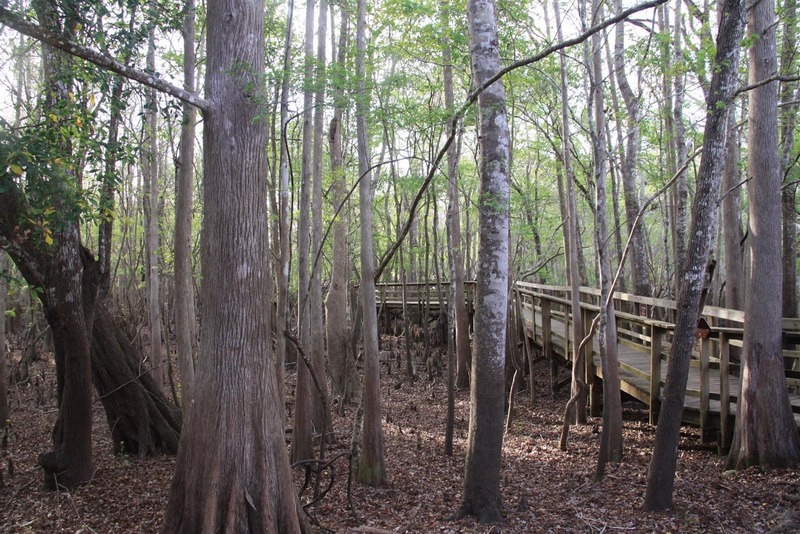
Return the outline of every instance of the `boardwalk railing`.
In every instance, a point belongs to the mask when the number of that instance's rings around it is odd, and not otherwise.
[[[708,335],[698,339],[693,351],[683,417],[684,421],[701,427],[704,439],[717,440],[723,449],[729,445],[739,388],[738,354],[742,345],[744,312],[706,305],[701,315],[710,327]],[[675,301],[616,292],[613,297],[618,335],[619,371],[622,390],[648,405],[651,424],[656,422],[666,371],[665,363],[670,350],[677,310]],[[561,361],[571,365],[573,343],[571,325],[574,315],[571,306],[571,291],[569,287],[516,282],[512,291],[516,330],[522,334],[525,353],[532,359],[533,345],[551,362]],[[446,302],[449,291],[449,284],[417,284],[380,284],[376,286],[377,305],[387,310],[401,306],[404,292],[407,306],[416,306],[425,301],[430,309],[438,309],[440,293]],[[585,347],[585,378],[589,388],[590,410],[599,413],[598,379],[602,379],[597,344],[594,340]],[[792,343],[800,345],[800,319],[783,319],[785,345],[784,356],[788,368],[797,370],[800,353]],[[581,315],[585,334],[599,309],[600,291],[594,288],[580,287]],[[787,384],[793,391],[800,386],[800,372],[787,369]],[[800,423],[800,396],[792,394],[791,398],[796,418]],[[471,306],[474,301],[474,284],[469,284],[465,297]]]

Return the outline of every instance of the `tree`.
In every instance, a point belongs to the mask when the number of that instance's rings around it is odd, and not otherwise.
[[[349,23],[349,12],[344,8],[341,13],[341,25],[338,49],[337,66],[338,78],[334,78],[334,115],[330,123],[329,134],[331,165],[331,173],[333,177],[332,194],[333,207],[338,213],[333,223],[333,250],[338,252],[333,255],[330,286],[325,305],[329,364],[332,384],[336,392],[344,403],[353,399],[356,388],[356,363],[352,357],[349,345],[349,332],[347,311],[349,255],[341,252],[347,250],[347,223],[344,215],[345,209],[346,181],[343,167],[342,126],[345,105],[342,79],[348,45]]]
[[[703,147],[703,156],[698,173],[696,191],[692,209],[692,220],[685,264],[681,268],[683,282],[680,287],[676,305],[677,313],[673,342],[669,355],[667,372],[652,458],[649,467],[644,507],[647,511],[662,511],[671,508],[683,404],[702,293],[707,287],[706,266],[713,246],[717,223],[717,211],[716,204],[719,186],[725,163],[727,118],[735,94],[739,56],[739,42],[742,35],[744,8],[742,0],[726,0],[721,7],[722,11],[717,39],[717,48],[708,100]]]
[[[325,379],[325,329],[323,324],[322,267],[319,261],[321,254],[323,235],[322,222],[323,156],[325,139],[324,126],[326,71],[326,45],[328,6],[327,0],[319,0],[318,13],[318,43],[315,71],[313,132],[312,179],[312,239],[311,248],[313,255],[312,260],[309,299],[309,310],[314,310],[310,317],[311,348],[311,361],[317,379],[314,383],[313,393],[313,419],[317,432],[327,432],[329,427],[327,409],[327,383]]]
[[[183,120],[181,128],[176,190],[174,253],[175,294],[174,298],[176,341],[177,354],[181,383],[181,402],[185,414],[194,394],[194,383],[195,367],[194,356],[196,349],[194,294],[191,278],[191,218],[193,199],[194,157],[196,109],[188,103],[183,103]],[[195,89],[195,0],[187,0],[185,9],[183,34],[184,40],[184,89],[193,93]]]
[[[6,333],[6,317],[9,271],[9,266],[6,254],[0,250],[0,427],[5,427],[6,422],[9,418],[9,408],[7,394],[8,379],[7,366]]]
[[[144,197],[143,201],[145,220],[145,277],[147,293],[147,313],[150,336],[150,370],[158,387],[163,391],[167,391],[167,361],[162,348],[162,327],[160,301],[159,262],[158,256],[159,240],[158,224],[159,212],[158,178],[159,174],[158,135],[158,103],[156,90],[150,87],[147,91],[145,117],[145,137],[143,145],[141,166],[144,179]],[[147,59],[148,69],[155,72],[155,28],[150,30]]]
[[[594,121],[593,140],[594,168],[596,193],[595,210],[595,235],[599,264],[601,293],[598,332],[598,341],[603,378],[603,421],[596,480],[602,479],[606,461],[621,462],[623,453],[622,414],[619,383],[617,349],[617,334],[611,275],[609,236],[607,218],[607,198],[606,187],[608,163],[608,156],[605,144],[606,129],[602,83],[601,35],[597,33],[592,36],[592,73],[590,77],[592,86]],[[644,273],[633,274],[637,290],[647,291],[649,283]],[[600,0],[592,0],[592,24],[596,24],[602,16],[602,9]],[[632,227],[633,221],[629,221],[629,230],[633,235],[630,241],[635,250],[636,232],[642,226]],[[638,152],[637,142],[629,143],[627,156],[635,161],[632,152]],[[638,213],[638,201],[626,198],[626,210],[630,219],[629,204],[635,205]],[[646,269],[646,265],[638,265],[633,261],[632,269],[642,268]],[[638,132],[629,132],[630,137],[638,137]],[[629,177],[622,180],[628,180],[634,172],[629,168]],[[634,250],[632,256],[643,252]],[[634,111],[639,104],[632,104]],[[621,12],[619,4],[617,14]]]
[[[362,482],[376,486],[386,484],[388,479],[385,465],[383,436],[381,418],[380,378],[377,314],[375,295],[375,276],[372,228],[372,175],[369,162],[367,122],[368,106],[366,84],[366,0],[357,0],[356,57],[357,98],[356,106],[357,145],[360,181],[359,186],[360,229],[361,241],[360,257],[361,263],[361,289],[363,329],[364,375],[363,381],[362,402],[364,411],[362,433],[361,453],[358,463],[358,479]]]
[[[445,439],[445,454],[449,456],[453,455],[453,441],[455,410],[455,386],[466,387],[470,384],[467,369],[469,358],[469,340],[464,293],[463,253],[461,246],[460,214],[457,182],[459,153],[457,145],[453,142],[447,152],[448,202],[447,221],[448,253],[450,279],[448,301],[447,360],[447,409]],[[453,69],[452,62],[450,17],[451,5],[449,1],[443,1],[440,7],[440,18],[445,35],[442,41],[443,87],[445,95],[445,104],[449,111],[454,108],[455,101],[453,87]],[[459,123],[455,117],[449,128],[455,129]],[[459,386],[456,381],[458,370],[462,382]]]
[[[294,0],[287,0],[287,18],[284,42],[283,71],[281,78],[280,101],[280,134],[279,179],[279,198],[277,214],[279,218],[277,235],[272,235],[279,240],[277,287],[276,347],[276,359],[275,372],[281,396],[281,406],[285,406],[285,366],[287,358],[287,339],[285,334],[289,329],[289,306],[290,250],[291,242],[289,148],[287,136],[291,55],[292,27]]]
[[[561,104],[561,127],[562,137],[561,158],[567,181],[565,198],[561,201],[566,204],[567,222],[567,249],[566,253],[567,275],[571,290],[570,296],[572,313],[571,331],[572,335],[572,363],[571,394],[576,400],[571,402],[572,410],[566,410],[565,417],[571,423],[586,423],[586,404],[585,383],[582,377],[584,373],[584,353],[580,346],[580,341],[583,336],[583,322],[580,305],[578,262],[578,237],[576,207],[574,188],[574,177],[569,146],[570,142],[570,133],[568,107],[568,87],[566,61],[563,55],[559,55]],[[553,5],[558,40],[563,42],[563,35],[559,2],[554,0]]]
[[[509,132],[505,106],[505,91],[501,81],[497,81],[478,95],[478,132],[480,156],[479,231],[478,269],[476,280],[476,302],[482,303],[476,310],[470,393],[470,420],[462,501],[455,518],[474,514],[481,523],[501,522],[500,465],[503,437],[505,353],[508,303],[509,221]],[[500,63],[495,4],[493,0],[469,0],[468,5],[471,67],[476,85],[480,87],[500,70]]]
[[[672,73],[674,100],[668,107],[673,114],[670,118],[671,136],[669,140],[671,156],[675,169],[681,167],[687,158],[687,152],[685,128],[683,117],[683,108],[684,92],[683,73],[679,71],[685,63],[682,50],[683,21],[681,14],[682,2],[676,2],[673,41],[673,56],[672,69],[677,71]],[[673,192],[673,237],[675,256],[675,290],[678,291],[680,270],[685,261],[687,244],[686,225],[686,208],[688,201],[688,184],[687,171],[679,172]]]
[[[82,291],[84,277],[92,278],[98,275],[92,269],[85,270],[81,257],[79,222],[76,206],[80,193],[80,181],[72,165],[72,139],[68,132],[76,111],[69,94],[73,88],[71,56],[52,47],[44,46],[42,52],[43,77],[45,86],[41,104],[55,124],[51,136],[45,142],[54,163],[53,198],[52,210],[58,221],[49,237],[54,249],[44,265],[50,283],[43,289],[48,293],[45,314],[53,335],[57,380],[58,415],[52,434],[53,450],[40,456],[39,463],[43,469],[45,487],[52,489],[60,487],[71,488],[88,481],[92,477],[90,340],[96,291]],[[55,5],[45,0],[33,3],[38,19],[43,26],[69,39],[74,37],[78,23],[74,12],[59,14]],[[42,230],[41,239],[47,244],[48,234]]]
[[[305,35],[304,40],[303,113],[303,124],[301,166],[301,178],[297,232],[298,284],[298,337],[303,350],[308,350],[311,346],[311,313],[309,260],[310,248],[310,191],[312,184],[313,130],[312,132],[313,103],[314,43],[313,39],[314,19],[314,0],[309,0],[306,4]],[[310,370],[304,359],[298,357],[295,396],[295,408],[291,452],[291,461],[296,462],[313,458],[313,416],[315,412],[314,389]]]
[[[797,276],[797,229],[796,194],[797,188],[790,175],[793,166],[797,165],[796,161],[791,163],[792,155],[795,149],[795,136],[800,96],[800,84],[787,82],[782,82],[779,89],[780,109],[780,172],[786,185],[781,190],[783,236],[782,261],[783,273],[783,317],[798,317]],[[780,67],[781,75],[789,77],[797,71],[798,60],[797,27],[797,0],[784,0],[783,5],[783,37],[781,46]]]
[[[280,397],[275,377],[270,325],[269,291],[269,251],[266,183],[266,149],[267,124],[261,117],[265,100],[260,80],[264,67],[264,6],[261,0],[239,1],[220,0],[208,3],[206,93],[209,105],[204,115],[204,188],[202,248],[203,302],[214,303],[205,309],[194,408],[189,412],[179,450],[163,532],[296,532],[308,530],[292,482],[281,417]]]
[[[631,271],[634,291],[636,295],[652,296],[652,285],[649,274],[646,237],[642,225],[632,226],[640,209],[637,168],[640,149],[640,124],[642,120],[641,105],[641,96],[635,93],[628,80],[624,58],[625,36],[625,24],[621,23],[616,26],[616,37],[614,51],[614,67],[619,89],[627,111],[627,131],[626,136],[627,144],[625,148],[621,169],[628,232],[633,235],[630,244]],[[619,14],[622,10],[622,0],[615,0],[615,12]]]
[[[449,239],[448,246],[452,255],[451,277],[455,297],[454,303],[456,371],[456,388],[469,388],[470,344],[468,319],[464,293],[464,255],[462,246],[458,181],[458,166],[459,154],[457,143],[452,143],[447,152]],[[450,110],[454,109],[455,102],[453,86],[453,71],[450,32],[450,3],[444,1],[440,10],[445,37],[442,41],[443,73],[443,87],[445,95],[445,106]],[[454,118],[455,123],[451,125],[454,130],[459,122]]]
[[[749,235],[748,245],[751,261],[746,283],[742,378],[733,440],[727,462],[728,468],[741,469],[752,466],[767,468],[792,466],[800,462],[800,434],[794,419],[786,385],[782,355],[781,205],[781,182],[778,145],[777,80],[750,89],[748,109],[748,163]],[[767,1],[748,6],[747,14],[748,36],[753,40],[749,52],[749,83],[753,85],[777,73],[776,23],[774,2]]]

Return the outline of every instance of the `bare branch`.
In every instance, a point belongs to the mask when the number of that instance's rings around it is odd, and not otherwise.
[[[786,76],[776,74],[744,87],[739,88],[736,92],[734,96],[737,96],[741,94],[755,89],[776,81],[787,83],[800,81],[800,75]]]
[[[149,73],[132,68],[100,52],[79,44],[70,41],[28,20],[21,15],[8,9],[0,3],[0,23],[16,31],[57,49],[90,62],[97,66],[175,97],[203,111],[208,111],[210,103],[201,97],[172,84],[160,78],[154,73]]]
[[[625,19],[638,12],[659,6],[668,0],[651,0],[632,7],[597,24],[575,37],[550,46],[533,56],[513,63],[500,70],[483,84],[472,92],[461,106],[455,112],[453,116],[447,123],[451,125],[447,139],[432,162],[429,172],[417,193],[409,209],[409,216],[397,239],[384,256],[380,264],[375,271],[375,280],[378,280],[409,232],[416,214],[416,210],[425,192],[439,168],[440,163],[457,133],[457,122],[476,101],[481,93],[508,73],[518,69],[535,63],[561,50],[580,44],[596,33]]]

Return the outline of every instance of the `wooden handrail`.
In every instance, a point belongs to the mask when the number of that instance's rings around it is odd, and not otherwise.
[[[730,445],[731,426],[729,420],[731,412],[730,404],[735,401],[738,394],[730,384],[738,375],[738,365],[731,365],[729,357],[731,345],[741,346],[745,317],[744,311],[705,305],[702,315],[711,326],[710,336],[700,341],[700,349],[693,354],[692,367],[700,369],[700,386],[694,389],[687,389],[686,397],[699,400],[699,421],[703,434],[707,435],[709,429],[711,400],[720,400],[720,446],[722,451]],[[676,302],[668,299],[645,297],[616,291],[613,296],[620,342],[649,353],[649,376],[644,376],[646,367],[642,366],[632,375],[649,380],[649,395],[649,414],[650,423],[655,423],[658,415],[663,363],[668,356],[676,311]],[[517,315],[532,314],[541,319],[541,325],[537,324],[538,319],[528,326],[518,325],[518,330],[542,343],[545,357],[553,358],[554,351],[564,351],[567,359],[571,358],[569,346],[576,341],[570,338],[569,323],[572,319],[571,304],[571,287],[565,286],[515,282],[511,293],[515,301],[513,309]],[[404,286],[407,298],[421,300],[425,294],[429,303],[438,305],[437,283],[420,282],[375,284],[384,306],[391,302],[395,305]],[[588,327],[599,308],[600,290],[582,286],[580,290],[584,329]],[[800,319],[787,318],[782,321],[784,342],[800,345]],[[594,375],[593,346],[590,342],[586,348],[586,377]],[[465,282],[465,298],[472,307],[480,304],[473,302],[475,294],[475,281]],[[718,369],[720,374],[719,390],[711,392],[710,375]],[[786,350],[783,357],[800,359],[800,351]],[[440,286],[448,286],[450,281],[443,281]],[[646,316],[635,313],[641,309]],[[558,328],[550,322],[559,321]],[[621,363],[621,369],[628,368]]]

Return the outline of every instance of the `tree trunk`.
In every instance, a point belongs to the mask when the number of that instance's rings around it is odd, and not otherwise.
[[[612,59],[610,46],[607,37],[604,41],[606,52],[606,61],[609,74],[608,78],[610,86],[609,91],[611,99],[613,115],[616,126],[614,129],[616,133],[617,148],[619,164],[614,166],[613,161],[609,166],[609,172],[611,180],[611,193],[613,220],[613,227],[621,230],[618,185],[618,176],[621,171],[621,167],[626,158],[622,124],[622,116],[616,84],[616,77]],[[622,264],[622,232],[617,229],[614,233],[615,256],[618,265]],[[622,273],[617,283],[617,290],[626,292],[625,273],[630,270],[623,265]],[[606,133],[608,147],[613,147],[611,128],[607,128]]]
[[[456,516],[475,515],[481,523],[501,522],[500,465],[503,434],[505,352],[508,304],[509,218],[509,131],[505,107],[505,92],[502,82],[497,81],[478,96],[478,134],[480,153],[479,243],[476,297],[475,331],[471,379],[470,420],[462,501]],[[476,85],[480,86],[500,69],[495,3],[490,0],[469,0],[468,6],[471,66]]]
[[[634,293],[646,297],[652,297],[652,285],[649,273],[646,238],[643,225],[633,225],[640,210],[640,203],[638,189],[638,175],[637,170],[640,146],[640,125],[642,118],[640,106],[641,96],[635,94],[628,80],[624,60],[624,47],[625,23],[618,23],[616,27],[616,37],[614,53],[614,66],[619,88],[627,111],[627,144],[621,166],[625,208],[628,232],[631,234],[629,255],[631,260],[631,270]],[[615,0],[615,8],[618,15],[622,10],[621,0]],[[605,131],[599,140],[600,143],[605,143]],[[596,54],[600,55],[600,50],[596,50]]]
[[[301,163],[301,184],[297,230],[298,258],[298,337],[304,350],[309,351],[311,340],[310,282],[309,263],[310,202],[313,144],[312,117],[314,57],[313,53],[314,11],[314,1],[308,0],[306,7],[304,53],[305,57],[303,114],[303,129]],[[291,461],[297,462],[313,458],[313,421],[315,392],[310,372],[304,359],[298,357],[295,396],[295,408],[291,450]]]
[[[682,171],[675,183],[674,211],[675,275],[675,290],[678,292],[680,271],[686,260],[687,237],[686,230],[687,225],[688,181],[687,171]],[[671,106],[672,114],[672,135],[670,139],[673,148],[672,152],[676,169],[682,167],[687,158],[686,136],[683,118],[683,110],[684,88],[682,73],[676,72],[673,76],[674,101]],[[682,49],[682,26],[683,22],[681,14],[682,2],[676,2],[673,41],[673,65],[678,66],[684,64]]]
[[[280,98],[280,150],[279,173],[279,231],[280,249],[278,261],[277,290],[276,344],[276,354],[275,371],[282,408],[285,404],[286,397],[285,378],[285,365],[288,357],[286,333],[288,329],[290,312],[289,307],[290,296],[289,291],[291,244],[290,198],[289,154],[287,134],[291,64],[292,36],[294,1],[288,0],[287,16]]]
[[[783,242],[782,252],[783,280],[783,317],[798,317],[797,272],[797,227],[796,194],[797,188],[795,184],[784,186],[781,190]],[[795,148],[795,133],[800,96],[800,84],[788,82],[781,82],[779,93],[780,105],[780,146],[779,151],[781,180],[789,182],[789,172],[792,165],[791,158]],[[785,76],[791,76],[797,72],[798,59],[797,26],[797,0],[784,0],[782,18],[784,22],[780,64],[780,73]]]
[[[601,35],[597,33],[592,36],[592,93],[594,97],[595,130],[593,134],[593,151],[595,158],[595,182],[596,186],[595,225],[596,244],[599,257],[601,304],[598,332],[598,341],[603,378],[603,421],[599,454],[595,480],[602,480],[606,461],[621,462],[623,449],[622,416],[618,369],[616,320],[611,286],[610,243],[607,220],[606,186],[608,163],[606,147],[606,128],[602,80]],[[638,158],[638,127],[629,124],[629,139],[626,155],[628,177],[623,176],[623,182],[635,175],[635,163]],[[624,186],[630,229],[635,234],[642,227],[630,228],[633,223],[629,209],[632,204],[638,212],[639,206],[635,183]],[[633,273],[637,293],[643,290],[648,297],[652,290],[646,272]],[[642,250],[634,251],[632,255],[640,254],[639,261],[644,261],[644,265],[633,262],[632,271],[647,269],[644,236],[642,232],[640,245]],[[629,111],[634,117],[638,117],[638,104],[628,86],[626,101]],[[602,19],[602,8],[599,0],[593,0],[592,5],[592,27]],[[628,81],[620,69],[619,59],[617,65],[620,87]],[[628,199],[629,185],[633,185],[633,199]],[[635,247],[636,238],[632,237],[630,246]],[[628,107],[628,96],[632,101]]]
[[[332,384],[342,403],[352,401],[357,388],[356,377],[356,363],[352,356],[349,344],[350,337],[347,308],[349,261],[347,238],[347,222],[345,216],[346,177],[343,169],[342,126],[344,92],[341,84],[337,83],[334,90],[334,116],[330,124],[329,137],[331,165],[331,173],[333,178],[332,193],[333,208],[339,212],[333,223],[333,255],[330,287],[326,301],[326,320],[329,364]],[[349,29],[349,14],[347,10],[341,10],[341,26],[337,62],[343,69],[346,59]]]
[[[660,143],[660,150],[666,154],[665,161],[665,173],[670,176],[674,175],[678,169],[673,142],[674,137],[672,87],[671,79],[672,73],[672,58],[670,54],[670,43],[668,39],[664,39],[660,45],[660,57],[662,74],[661,81],[661,99],[664,107],[661,112],[664,136]],[[669,239],[665,237],[666,273],[673,278],[670,285],[669,295],[675,295],[679,285],[677,279],[682,264],[679,258],[678,250],[686,249],[683,243],[684,234],[678,232],[677,219],[678,184],[670,187],[666,209],[669,230]],[[668,5],[664,4],[656,8],[660,32],[664,35],[670,35],[669,12]],[[670,258],[675,260],[671,262],[675,267],[672,273],[669,268]],[[671,239],[671,251],[667,248]]]
[[[712,251],[717,222],[716,200],[725,162],[725,133],[727,129],[727,116],[736,90],[739,55],[739,42],[742,36],[742,23],[744,19],[744,6],[742,0],[726,0],[723,5],[715,59],[704,134],[704,153],[699,170],[692,212],[692,224],[686,262],[681,268],[683,282],[678,295],[677,314],[673,343],[669,355],[667,372],[653,453],[649,467],[644,507],[647,511],[662,511],[671,508],[680,428],[692,347],[699,313],[699,303],[705,283],[704,268]]]
[[[310,352],[311,360],[317,380],[312,390],[314,399],[312,415],[316,433],[326,432],[331,417],[325,413],[328,397],[325,364],[325,329],[323,324],[322,267],[320,262],[323,236],[322,219],[322,198],[324,130],[326,59],[326,41],[328,10],[328,0],[319,0],[318,13],[318,46],[315,67],[316,73],[314,97],[313,150],[312,172],[313,176],[312,199],[312,237],[311,250],[313,255],[312,260],[311,282],[309,298],[310,324],[311,341]],[[323,389],[317,390],[316,384]]]
[[[569,153],[570,133],[568,107],[568,85],[565,58],[560,55],[560,79],[562,146],[561,150],[563,168],[566,175],[566,193],[565,197],[567,224],[567,260],[568,278],[571,290],[572,329],[572,360],[571,397],[578,397],[571,410],[564,416],[573,424],[586,422],[586,393],[583,375],[585,374],[584,351],[579,349],[580,341],[584,336],[579,292],[580,284],[578,269],[577,224],[576,204],[574,189],[574,177]],[[553,5],[558,41],[563,41],[563,35],[559,2],[554,0]]]
[[[184,102],[176,187],[174,262],[175,290],[174,300],[177,355],[180,374],[181,392],[181,402],[185,414],[191,404],[194,394],[194,384],[195,368],[194,356],[196,349],[194,295],[192,280],[191,255],[191,220],[193,199],[194,155],[196,112],[191,105]],[[187,0],[184,21],[183,37],[184,41],[184,86],[187,91],[195,92],[195,0]]]
[[[4,428],[9,420],[9,409],[7,393],[8,382],[7,363],[6,336],[6,318],[5,314],[7,307],[8,284],[7,281],[10,275],[10,265],[4,251],[0,250],[0,428]]]
[[[149,353],[151,373],[160,390],[166,392],[168,387],[167,376],[167,363],[162,347],[162,326],[160,304],[160,288],[158,268],[158,251],[159,245],[158,222],[159,209],[158,188],[158,165],[157,114],[158,103],[155,89],[149,88],[147,92],[147,102],[145,116],[145,138],[143,146],[142,163],[145,196],[143,200],[146,230],[145,237],[146,266],[147,312],[150,335],[150,348]],[[148,51],[148,68],[155,73],[155,29],[150,32]]]
[[[195,403],[189,413],[180,446],[163,531],[167,533],[187,532],[296,532],[309,529],[294,489],[285,445],[280,397],[275,378],[270,326],[269,279],[268,199],[265,185],[267,125],[259,116],[265,96],[261,92],[260,74],[264,68],[264,10],[263,1],[235,2],[220,0],[208,4],[206,94],[210,107],[204,118],[204,182],[202,262],[204,314]]]
[[[786,385],[782,354],[781,299],[782,289],[781,272],[780,173],[778,145],[777,95],[778,83],[774,81],[749,91],[748,118],[748,164],[749,234],[754,237],[748,240],[751,264],[746,287],[742,376],[735,431],[727,464],[728,468],[739,469],[755,466],[765,469],[792,466],[800,462],[800,434],[794,419]],[[754,84],[773,75],[777,70],[775,6],[773,2],[760,2],[747,8],[748,36],[753,43],[749,51],[749,84]]]
[[[742,243],[744,238],[741,219],[741,194],[739,164],[740,157],[738,128],[736,126],[736,110],[735,106],[730,109],[727,124],[727,143],[725,167],[722,178],[721,226],[724,230],[723,235],[723,247],[725,263],[725,271],[724,275],[725,283],[725,298],[724,307],[734,309],[743,309],[744,301],[744,265]],[[733,350],[738,354],[739,347],[729,347]]]
[[[169,401],[150,375],[141,371],[141,355],[137,346],[131,343],[123,329],[105,306],[99,304],[96,308],[92,336],[91,362],[92,366],[92,381],[105,410],[115,453],[134,454],[141,457],[164,453],[177,453],[181,426],[181,417],[176,408]]]
[[[89,481],[93,475],[91,440],[92,423],[91,412],[91,381],[90,342],[87,333],[92,326],[92,315],[96,291],[84,293],[82,282],[84,271],[81,263],[78,225],[76,221],[63,220],[62,229],[57,233],[54,272],[54,307],[47,311],[48,320],[53,336],[58,382],[59,413],[52,433],[54,450],[39,457],[39,464],[44,470],[44,484],[47,489],[71,488]],[[63,213],[67,213],[66,206],[62,206]]]
[[[457,143],[451,143],[447,153],[448,199],[449,234],[450,238],[448,245],[452,256],[452,271],[450,275],[454,285],[454,302],[456,373],[455,386],[461,390],[469,387],[470,346],[468,318],[465,299],[464,280],[464,256],[462,245],[458,182],[458,168],[459,154]],[[443,74],[445,105],[448,110],[453,110],[455,103],[453,84],[453,71],[450,36],[450,2],[444,2],[441,8],[442,22],[448,35],[442,40]],[[449,124],[451,131],[458,127],[458,121],[454,121]]]
[[[368,147],[367,117],[368,109],[366,82],[366,0],[357,0],[357,39],[356,66],[357,88],[356,117],[359,170],[359,194],[361,245],[361,282],[364,350],[364,368],[363,399],[364,412],[362,434],[361,453],[358,463],[358,480],[369,485],[381,486],[388,482],[385,464],[381,412],[380,379],[377,314],[375,296],[371,193],[372,183]]]
[[[79,178],[70,165],[74,158],[71,139],[62,135],[60,126],[71,123],[72,60],[65,53],[43,44],[42,51],[43,81],[45,85],[42,103],[44,111],[57,110],[55,130],[52,149],[55,161],[62,160],[58,173],[59,179],[53,181],[52,202],[59,221],[51,236],[53,247],[42,266],[48,274],[42,297],[46,299],[45,313],[53,336],[57,380],[58,414],[52,434],[53,450],[41,455],[38,461],[44,472],[44,484],[47,489],[70,488],[89,481],[93,473],[91,439],[92,424],[91,407],[90,345],[88,332],[92,324],[92,312],[97,291],[83,291],[84,269],[81,261],[79,223],[75,206],[80,190]],[[54,4],[41,0],[33,4],[41,25],[69,38],[74,36],[76,20],[71,16],[62,21]],[[86,272],[88,277],[98,273]]]
[[[470,346],[464,284],[464,260],[461,242],[459,191],[457,185],[458,174],[459,146],[454,142],[447,150],[448,206],[446,227],[448,240],[448,264],[450,276],[448,305],[447,310],[448,323],[447,336],[447,408],[444,451],[447,456],[453,456],[454,421],[455,417],[455,387],[464,388],[469,387]],[[440,4],[440,20],[443,28],[442,49],[443,77],[445,104],[449,112],[454,109],[455,101],[453,85],[451,9],[453,5],[447,0]],[[448,124],[451,132],[458,127],[458,121],[454,119]]]

